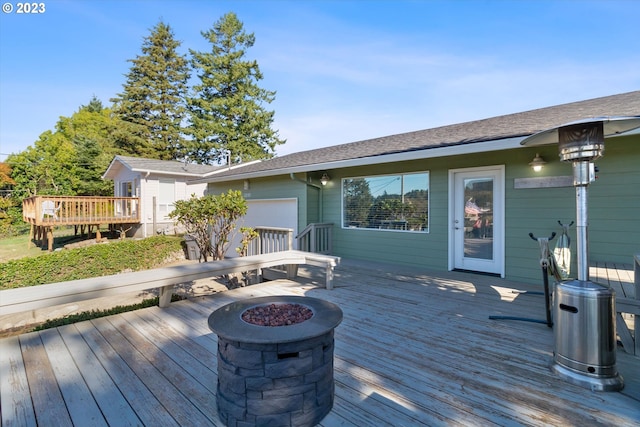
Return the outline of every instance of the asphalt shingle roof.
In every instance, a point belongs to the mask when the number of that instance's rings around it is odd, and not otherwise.
[[[200,176],[221,168],[221,166],[201,165],[202,164],[187,163],[176,161],[170,161],[123,156],[117,155],[114,160],[118,160],[132,170],[139,171],[161,172],[173,174]]]
[[[479,120],[365,140],[294,153],[252,164],[232,170],[215,174],[215,178],[230,177],[239,174],[274,171],[308,165],[318,164],[420,150],[516,137],[523,137],[570,122],[587,118],[610,116],[640,116],[640,91],[626,93],[565,104]]]

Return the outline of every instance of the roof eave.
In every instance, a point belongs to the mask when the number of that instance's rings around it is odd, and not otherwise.
[[[175,172],[171,171],[140,168],[131,168],[130,171],[147,174],[171,175],[174,176],[193,177],[197,177],[201,178],[205,174],[201,173]]]
[[[291,173],[299,173],[323,170],[381,164],[431,158],[496,151],[508,149],[523,148],[520,144],[525,137],[521,136],[494,140],[439,147],[374,156],[305,165],[276,169],[243,173],[239,171],[233,175],[215,176],[189,181],[190,184],[201,183],[212,183],[266,177],[278,175],[287,175]]]

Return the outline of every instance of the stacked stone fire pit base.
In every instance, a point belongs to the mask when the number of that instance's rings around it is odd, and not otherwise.
[[[218,413],[222,421],[228,426],[264,425],[269,426],[315,426],[332,410],[334,394],[333,363],[334,343],[334,328],[342,321],[342,311],[336,305],[320,299],[294,296],[271,296],[244,300],[229,304],[215,311],[209,318],[209,326],[218,336]],[[254,308],[272,304],[303,307],[313,312],[312,317],[299,323],[283,326],[262,326],[250,323],[242,319],[242,314]]]

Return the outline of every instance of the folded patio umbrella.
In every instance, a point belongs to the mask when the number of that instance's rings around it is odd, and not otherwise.
[[[563,230],[562,235],[558,239],[553,253],[558,270],[561,279],[566,279],[570,276],[571,260],[570,237],[568,235],[568,229],[571,224],[563,224],[559,222]]]

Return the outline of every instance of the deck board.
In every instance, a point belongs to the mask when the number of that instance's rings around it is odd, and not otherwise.
[[[51,362],[48,358],[40,336],[38,332],[20,335],[20,343],[32,401],[38,425],[71,425],[72,421],[52,367]]]
[[[88,321],[76,324],[77,329],[94,353],[111,376],[117,389],[98,390],[94,392],[116,395],[120,394],[128,403],[144,425],[179,426],[153,394],[135,374],[116,351],[94,326],[93,322]]]
[[[88,344],[82,337],[75,325],[68,325],[56,329],[59,333],[73,358],[73,362],[77,367],[90,392],[96,403],[104,415],[107,425],[136,426],[142,423],[133,409],[121,393],[113,393],[119,387],[113,381],[109,373],[101,363]]]
[[[68,410],[70,417],[75,425],[94,426],[108,426],[82,375],[75,363],[71,352],[67,350],[62,337],[57,329],[50,329],[39,333],[56,379]]]
[[[496,278],[462,273],[429,273],[345,261],[335,272],[335,290],[323,289],[324,272],[314,268],[303,268],[298,282],[281,280],[176,302],[163,309],[155,307],[0,340],[2,371],[2,425],[28,425],[30,419],[41,425],[54,418],[57,425],[140,425],[157,426],[184,425],[221,425],[216,413],[217,337],[208,328],[207,317],[213,310],[238,299],[270,295],[305,295],[338,303],[344,314],[343,322],[336,328],[334,370],[336,386],[334,407],[320,426],[472,426],[636,425],[640,423],[640,358],[618,351],[618,367],[627,382],[623,392],[598,393],[567,383],[553,374],[549,368],[553,349],[553,331],[544,324],[490,319],[495,314],[544,319],[544,298],[539,295],[512,291],[539,291],[540,286],[515,283]],[[11,381],[4,378],[7,371],[11,372]],[[27,403],[19,399],[30,395]]]
[[[633,266],[631,264],[619,263],[593,262],[589,269],[589,276],[592,281],[612,288],[618,296],[629,298],[635,298]]]
[[[4,426],[22,426],[29,427],[36,426],[35,414],[30,394],[24,362],[18,336],[4,339],[0,341],[0,365],[1,369],[0,382],[0,398],[1,420],[0,424]]]

